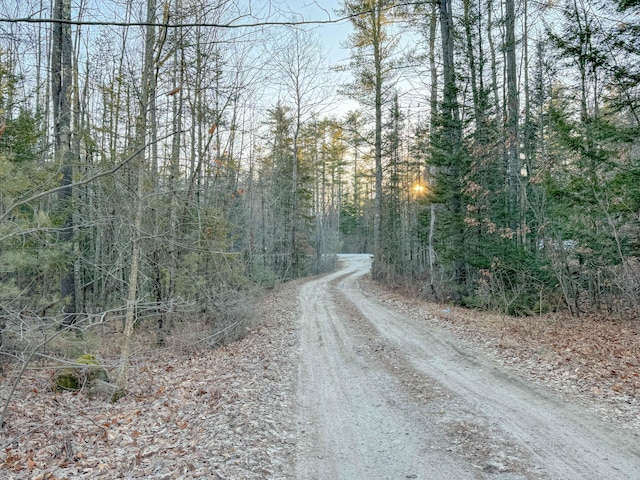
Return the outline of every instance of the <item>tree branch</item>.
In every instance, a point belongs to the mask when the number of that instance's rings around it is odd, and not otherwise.
[[[69,189],[88,184],[99,178],[110,175],[115,173],[137,156],[153,143],[161,141],[178,133],[184,133],[181,131],[179,132],[173,132],[165,136],[147,144],[138,149],[125,159],[108,170],[100,172],[85,179],[66,185],[62,185],[34,195],[24,200],[12,204],[0,217],[0,223],[5,221],[16,208],[26,205],[41,198],[64,190]]]
[[[242,28],[253,28],[269,26],[296,26],[313,25],[336,24],[367,14],[371,13],[371,9],[367,9],[351,14],[344,15],[335,19],[319,20],[259,21],[251,23],[221,23],[199,22],[178,23],[158,22],[128,22],[92,20],[68,20],[48,18],[37,18],[33,17],[11,18],[8,17],[0,18],[0,23],[55,23],[73,25],[102,26],[115,26],[128,27],[139,26],[144,27],[148,26],[152,27],[171,28],[203,27],[231,29]],[[400,7],[418,5],[422,5],[424,1],[418,1],[406,2],[394,4],[384,10]]]

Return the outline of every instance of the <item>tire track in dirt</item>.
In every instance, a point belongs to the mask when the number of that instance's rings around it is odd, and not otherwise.
[[[423,478],[452,479],[473,478],[474,470],[470,465],[461,465],[454,454],[434,447],[441,443],[441,438],[409,408],[400,390],[399,380],[384,370],[371,359],[359,354],[362,343],[360,336],[346,320],[348,315],[331,294],[331,284],[342,276],[359,270],[363,265],[355,263],[335,273],[310,282],[302,287],[299,296],[301,315],[301,362],[298,381],[298,410],[299,442],[296,470],[296,478],[308,480],[338,479],[342,480]]]
[[[359,288],[357,280],[369,271],[369,256],[344,256],[342,270],[305,284],[299,292],[301,361],[298,378],[298,445],[296,475],[300,480],[421,478],[426,479],[640,479],[640,460],[636,438],[610,428],[586,416],[577,409],[526,383],[490,362],[466,352],[448,335],[390,309]]]

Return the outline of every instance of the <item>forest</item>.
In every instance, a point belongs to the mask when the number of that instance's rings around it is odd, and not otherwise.
[[[60,334],[86,335],[95,327],[110,324],[124,333],[123,359],[140,324],[154,330],[161,345],[185,318],[200,318],[210,332],[234,332],[256,290],[333,269],[337,253],[371,253],[373,279],[407,286],[433,301],[527,317],[560,310],[577,317],[594,311],[636,319],[640,300],[640,4],[635,0],[492,0],[432,1],[344,0],[307,18],[281,2],[236,0],[27,0],[0,3],[0,332],[3,352],[26,363]],[[331,23],[349,25],[351,33],[342,40],[344,60],[326,50],[320,31]]]

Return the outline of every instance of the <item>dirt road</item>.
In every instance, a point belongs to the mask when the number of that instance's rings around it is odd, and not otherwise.
[[[640,479],[640,438],[605,425],[549,393],[528,384],[485,359],[465,352],[448,334],[406,317],[384,306],[359,286],[357,280],[368,272],[371,262],[366,254],[341,256],[341,267],[336,272],[305,284],[299,293],[301,332],[301,359],[298,382],[298,442],[296,477],[301,480],[484,479]]]

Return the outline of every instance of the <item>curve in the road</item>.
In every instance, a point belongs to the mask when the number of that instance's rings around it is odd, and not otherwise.
[[[412,478],[433,479],[472,479],[479,478],[514,479],[640,479],[640,461],[637,438],[608,428],[551,395],[529,385],[486,360],[466,353],[447,335],[388,308],[361,290],[357,280],[370,270],[370,258],[366,255],[341,256],[341,268],[334,273],[306,283],[299,293],[301,360],[298,379],[298,406],[299,444],[295,476],[302,480],[372,480]],[[372,325],[383,338],[401,352],[405,362],[454,394],[449,398],[434,399],[430,405],[420,405],[399,390],[399,379],[375,361],[359,354],[361,343],[367,341],[355,326],[349,309],[355,309],[360,313],[359,317]],[[347,310],[332,292],[332,287],[351,303]]]

